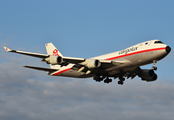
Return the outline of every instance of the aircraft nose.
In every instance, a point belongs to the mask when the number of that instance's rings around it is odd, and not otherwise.
[[[166,46],[166,51],[168,54],[171,50],[172,49],[168,46]]]

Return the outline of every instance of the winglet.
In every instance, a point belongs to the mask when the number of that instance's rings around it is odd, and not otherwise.
[[[11,52],[12,50],[6,47],[3,48],[8,52]]]

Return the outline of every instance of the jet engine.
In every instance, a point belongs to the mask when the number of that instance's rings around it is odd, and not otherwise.
[[[60,56],[51,56],[50,60],[48,62],[49,64],[54,65],[61,64],[63,62],[63,58]]]
[[[142,69],[142,71],[140,75],[138,76],[141,77],[143,81],[152,82],[150,81],[155,81],[157,78],[157,74],[154,74],[156,73],[152,70]]]
[[[89,69],[96,68],[100,67],[101,65],[100,61],[98,60],[92,60],[90,58],[88,62],[87,60],[87,64],[85,66],[89,68]]]

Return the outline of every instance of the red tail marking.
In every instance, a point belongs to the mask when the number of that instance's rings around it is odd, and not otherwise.
[[[56,48],[53,52],[53,56],[60,56],[58,54],[58,50]]]

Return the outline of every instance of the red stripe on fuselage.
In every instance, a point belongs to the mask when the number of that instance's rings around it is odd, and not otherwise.
[[[52,75],[58,75],[64,72],[71,70],[71,68],[69,68],[58,72]]]
[[[105,59],[105,60],[109,60],[118,59],[119,58],[128,56],[137,54],[147,52],[159,50],[164,50],[166,48],[164,47],[160,48],[157,48],[145,50],[135,52],[127,54],[114,57]]]
[[[114,57],[105,59],[105,60],[109,60],[118,59],[119,58],[128,56],[137,54],[147,52],[159,50],[163,50],[166,48],[164,47],[160,48],[157,48],[145,50],[135,52],[127,54]],[[58,75],[64,72],[66,72],[70,70],[71,70],[71,68],[67,68],[67,69],[60,71],[52,75]]]

